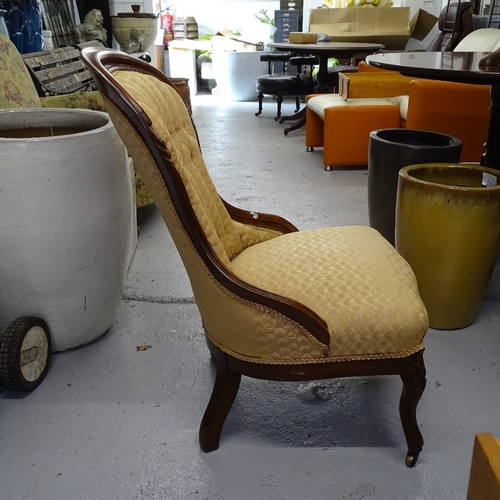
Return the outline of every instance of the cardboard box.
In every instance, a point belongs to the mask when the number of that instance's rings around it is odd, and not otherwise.
[[[358,73],[339,73],[339,93],[344,99],[353,98],[368,98],[391,97],[409,94],[409,87],[410,83],[414,78],[404,76],[396,72],[392,73],[378,72],[360,72]]]
[[[310,15],[309,33],[324,33],[330,36],[331,41],[380,43],[390,50],[404,50],[410,37],[423,40],[437,22],[438,18],[427,12],[420,9],[411,20],[409,7],[381,7],[379,8],[333,8],[311,9]]]
[[[289,43],[308,44],[312,44],[317,43],[317,34],[315,33],[293,32],[289,32]]]

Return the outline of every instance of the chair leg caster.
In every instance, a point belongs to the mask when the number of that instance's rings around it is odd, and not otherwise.
[[[405,465],[410,468],[414,467],[416,464],[418,459],[419,453],[414,453],[408,452],[408,453],[405,460]]]
[[[306,147],[306,151],[309,152],[313,152],[314,150],[314,148],[312,147]]]
[[[327,171],[332,171],[333,169],[333,167],[329,165],[325,165],[324,170]]]

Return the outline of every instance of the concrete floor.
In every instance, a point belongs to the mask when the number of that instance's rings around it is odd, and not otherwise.
[[[483,308],[473,326],[457,331],[429,331],[426,340],[427,387],[417,411],[425,443],[416,468],[408,469],[404,464],[406,447],[397,411],[401,385],[398,376],[299,383],[277,383],[245,379],[224,428],[219,451],[203,454],[198,445],[198,427],[214,381],[214,367],[207,350],[188,280],[167,232],[155,209],[147,210],[124,295],[113,326],[103,337],[86,346],[54,355],[50,372],[38,389],[25,395],[0,388],[0,499],[245,499],[420,500],[463,499],[466,495],[474,434],[488,431],[500,437],[500,344],[499,325],[500,269],[495,270]],[[256,103],[228,103],[211,96],[195,96],[192,104],[206,162],[222,196],[240,207],[283,215],[302,229],[331,225],[368,224],[366,169],[323,170],[321,151],[306,154],[303,129],[284,137],[281,126],[272,119],[275,104],[268,102],[261,117],[255,117]],[[141,353],[135,349],[138,344],[150,344],[152,348]],[[291,112],[292,104],[287,103],[284,112]]]

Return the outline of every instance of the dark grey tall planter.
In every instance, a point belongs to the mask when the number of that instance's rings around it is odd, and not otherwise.
[[[376,229],[393,245],[395,244],[395,214],[399,170],[408,165],[426,163],[457,163],[460,158],[462,143],[460,139],[444,134],[420,130],[404,129],[382,129],[371,132],[369,143],[368,168],[368,190],[369,222],[370,226]]]

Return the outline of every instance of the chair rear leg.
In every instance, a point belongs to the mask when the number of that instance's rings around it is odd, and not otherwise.
[[[295,99],[296,106],[295,113],[298,113],[300,109],[300,96],[296,96]]]
[[[273,119],[276,121],[278,121],[280,119],[281,115],[281,107],[283,100],[283,96],[279,95],[278,97],[277,95],[277,116]]]
[[[210,452],[219,448],[219,444],[221,432],[226,419],[238,391],[241,379],[241,374],[231,371],[228,366],[225,353],[217,349],[212,351],[212,354],[216,360],[217,365],[216,378],[212,394],[202,420],[199,432],[199,440],[201,449],[205,452]]]
[[[263,94],[259,92],[258,95],[258,112],[254,114],[256,115],[254,116],[259,116],[262,112],[263,107],[262,104],[263,98]]]
[[[425,388],[426,382],[426,372],[423,357],[423,351],[401,360],[401,368],[400,375],[403,382],[403,389],[400,401],[400,416],[408,447],[408,451],[405,462],[408,467],[412,467],[416,464],[419,454],[422,449],[424,441],[418,426],[416,415],[417,406]]]

